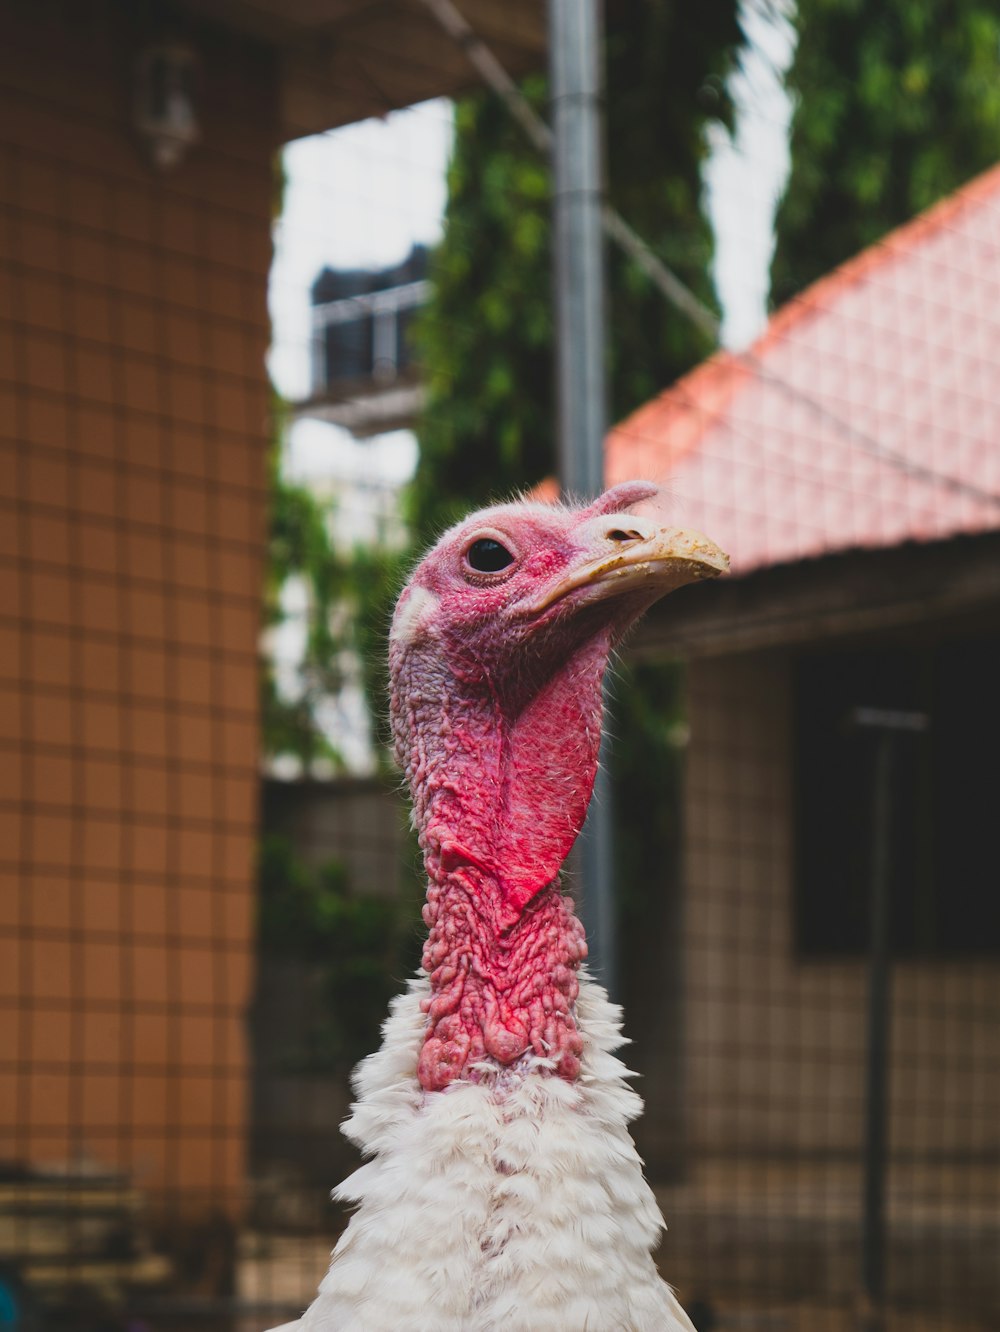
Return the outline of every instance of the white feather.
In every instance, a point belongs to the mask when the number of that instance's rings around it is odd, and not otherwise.
[[[415,1072],[427,1020],[419,1007],[429,982],[419,978],[393,1003],[381,1049],[359,1065],[354,1083],[358,1099],[342,1131],[371,1158],[335,1191],[335,1197],[359,1207],[337,1246],[315,1301],[299,1321],[275,1332],[600,1332],[695,1332],[671,1290],[659,1277],[650,1254],[664,1225],[626,1126],[641,1112],[642,1101],[624,1080],[628,1072],[613,1052],[622,1044],[619,1010],[594,981],[582,978],[576,1018],[584,1041],[581,1077],[572,1084],[548,1073],[544,1062],[529,1056],[510,1069],[488,1068],[480,1082],[459,1081],[440,1092],[424,1093]]]

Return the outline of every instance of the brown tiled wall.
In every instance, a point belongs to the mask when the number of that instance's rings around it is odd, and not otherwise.
[[[257,644],[269,403],[264,365],[274,139],[272,67],[254,48],[196,31],[205,101],[203,143],[177,172],[162,177],[146,165],[129,129],[132,61],[144,35],[132,27],[139,6],[104,2],[19,4],[0,2],[0,689],[0,1158],[39,1163],[80,1158],[117,1167],[184,1209],[238,1205],[244,1170],[247,1054],[244,1019],[251,984],[252,884],[257,758]]]
[[[775,652],[693,663],[689,671],[690,744],[686,787],[685,997],[687,1056],[686,1096],[691,1147],[700,1156],[795,1155],[856,1159],[862,1144],[866,976],[862,960],[798,960],[793,942],[791,665],[788,655]],[[905,1159],[994,1158],[1000,1149],[1000,969],[994,961],[899,963],[894,970],[890,1138],[893,1150]]]

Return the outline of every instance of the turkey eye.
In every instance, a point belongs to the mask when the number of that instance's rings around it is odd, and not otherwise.
[[[501,571],[513,563],[514,557],[500,542],[490,538],[481,538],[473,543],[467,553],[468,564],[477,572],[492,573]]]

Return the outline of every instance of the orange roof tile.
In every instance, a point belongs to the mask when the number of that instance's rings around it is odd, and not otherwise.
[[[613,429],[606,444],[607,483],[645,476],[666,485],[676,504],[678,521],[702,528],[730,551],[736,572],[852,548],[882,546],[1000,528],[1000,171],[997,166],[824,278],[779,311],[746,355],[719,352]]]

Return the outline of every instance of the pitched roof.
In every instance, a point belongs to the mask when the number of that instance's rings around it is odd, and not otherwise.
[[[636,476],[665,484],[682,524],[701,528],[732,553],[734,572],[855,548],[870,548],[1000,529],[1000,170],[997,166],[824,278],[780,310],[746,355],[719,352],[613,429],[606,446],[608,484]]]

